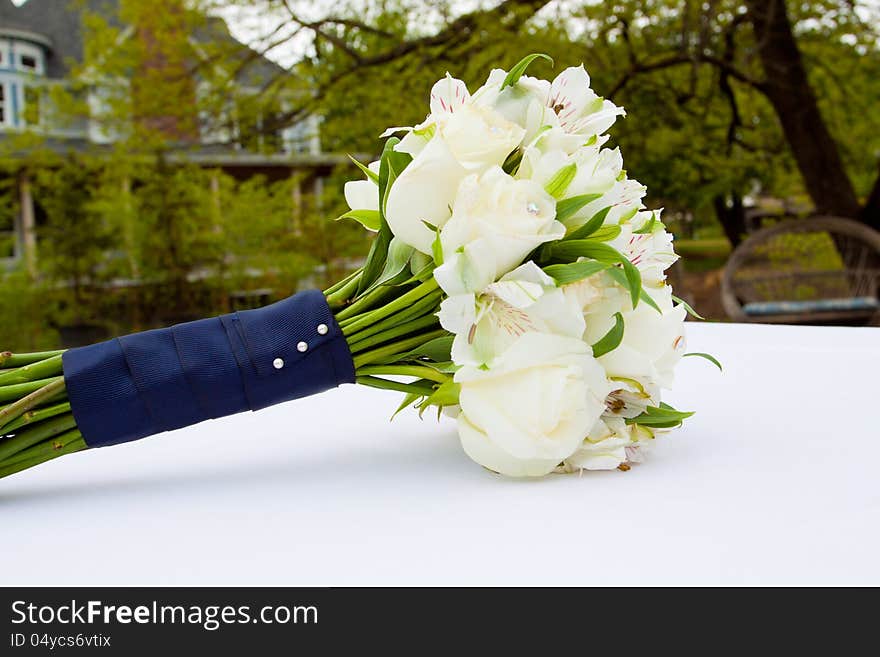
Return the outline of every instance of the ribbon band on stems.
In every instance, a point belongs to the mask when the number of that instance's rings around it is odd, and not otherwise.
[[[63,354],[63,368],[69,398],[75,421],[89,447],[114,445],[247,410],[254,411],[289,400],[307,396],[356,380],[350,349],[321,291],[311,289],[260,309],[243,311],[135,334],[68,351]]]

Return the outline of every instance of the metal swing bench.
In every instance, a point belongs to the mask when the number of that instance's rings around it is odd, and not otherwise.
[[[734,250],[723,272],[721,294],[725,311],[733,321],[796,324],[839,324],[880,325],[880,233],[856,221],[835,217],[817,217],[806,219],[785,221],[754,233]]]

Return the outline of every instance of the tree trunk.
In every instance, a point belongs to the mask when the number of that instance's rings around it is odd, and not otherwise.
[[[745,220],[745,211],[743,205],[742,199],[738,194],[732,193],[732,202],[728,208],[728,199],[724,196],[720,195],[713,197],[713,204],[718,219],[722,226],[726,236],[730,242],[732,247],[736,247],[742,240],[747,231]]]
[[[806,71],[786,11],[784,0],[746,0],[750,21],[753,27],[766,80],[761,86],[775,110],[803,178],[807,190],[819,213],[854,218],[858,218],[861,210],[852,184],[844,168],[838,148],[821,116],[815,96],[807,78]]]
[[[878,175],[865,205],[862,210],[861,217],[862,221],[877,230],[880,230],[880,171],[878,171]]]

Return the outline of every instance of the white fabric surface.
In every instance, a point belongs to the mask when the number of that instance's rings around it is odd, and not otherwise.
[[[575,584],[880,584],[880,329],[779,327],[690,323],[689,350],[713,352],[726,366],[723,374],[699,358],[683,360],[671,404],[698,412],[683,428],[662,438],[647,461],[629,471],[556,475],[532,482],[504,479],[475,466],[460,450],[453,421],[404,412],[390,425],[388,419],[401,395],[351,386],[253,414],[239,415],[126,445],[78,453],[0,482],[2,584],[144,585]]]

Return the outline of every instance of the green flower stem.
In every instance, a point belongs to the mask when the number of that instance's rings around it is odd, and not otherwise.
[[[62,355],[59,354],[50,358],[17,368],[18,369],[11,369],[0,372],[0,386],[30,382],[36,380],[58,375],[62,374]]]
[[[371,376],[356,376],[356,383],[382,389],[398,391],[408,393],[415,393],[421,396],[430,396],[434,391],[432,387],[415,383],[403,383]],[[3,470],[0,470],[1,475]]]
[[[2,429],[4,433],[11,433],[23,426],[27,426],[64,413],[70,412],[71,406],[69,402],[64,402],[42,408],[30,410],[22,414],[16,419]]]
[[[342,305],[346,303],[351,295],[355,293],[361,278],[362,270],[358,270],[351,278],[340,287],[329,294],[325,293],[329,305],[334,306]]]
[[[403,310],[372,325],[353,333],[350,327],[343,328],[343,332],[347,337],[350,344],[394,327],[406,321],[421,317],[426,313],[434,311],[443,292],[439,291],[428,295],[407,309]]]
[[[45,421],[30,427],[11,437],[0,439],[0,462],[17,453],[47,439],[72,429],[76,428],[76,422],[72,414],[65,414]]]
[[[0,353],[0,368],[8,368],[19,367],[27,365],[54,357],[64,353],[64,350],[55,350],[57,351],[39,352],[24,354],[14,354],[10,352],[4,352]]]
[[[7,424],[18,418],[21,414],[46,402],[65,392],[66,389],[63,377],[57,377],[48,384],[18,399],[13,403],[0,409],[0,431]]]
[[[30,468],[58,457],[87,449],[87,446],[82,438],[80,438],[57,450],[53,450],[51,454],[41,455],[30,460],[16,462],[9,465],[0,462],[0,478],[5,477]]]
[[[393,301],[378,309],[350,318],[342,323],[343,328],[348,327],[351,333],[366,327],[411,306],[419,300],[439,288],[435,279],[431,278]]]
[[[325,296],[331,296],[351,283],[351,281],[359,278],[364,268],[361,267],[339,281],[327,288],[324,292]]]
[[[444,330],[440,329],[402,340],[359,354],[354,357],[354,364],[356,369],[362,366],[391,357],[395,355],[404,353],[427,342],[432,339],[449,334]]]
[[[337,321],[343,321],[347,319],[363,313],[371,309],[384,299],[393,294],[397,289],[393,286],[388,285],[386,286],[379,286],[364,295],[349,306],[336,313]]]
[[[357,376],[363,375],[367,376],[376,375],[388,375],[411,376],[418,378],[431,380],[442,384],[449,380],[450,377],[427,366],[407,365],[378,365],[374,366],[365,366],[358,369]]]
[[[422,329],[429,328],[438,324],[439,320],[434,314],[399,324],[380,333],[357,340],[349,340],[349,348],[353,354],[362,353],[368,349],[379,345],[392,339],[412,333]]]
[[[59,380],[63,382],[63,376],[56,377],[5,386],[0,386],[0,402],[5,402],[14,400],[18,400],[28,395],[45,387],[49,384]]]
[[[37,458],[44,457],[51,458],[55,452],[79,440],[83,440],[81,432],[77,429],[72,429],[23,450],[0,462],[0,469],[4,468],[23,461],[31,461]]]

